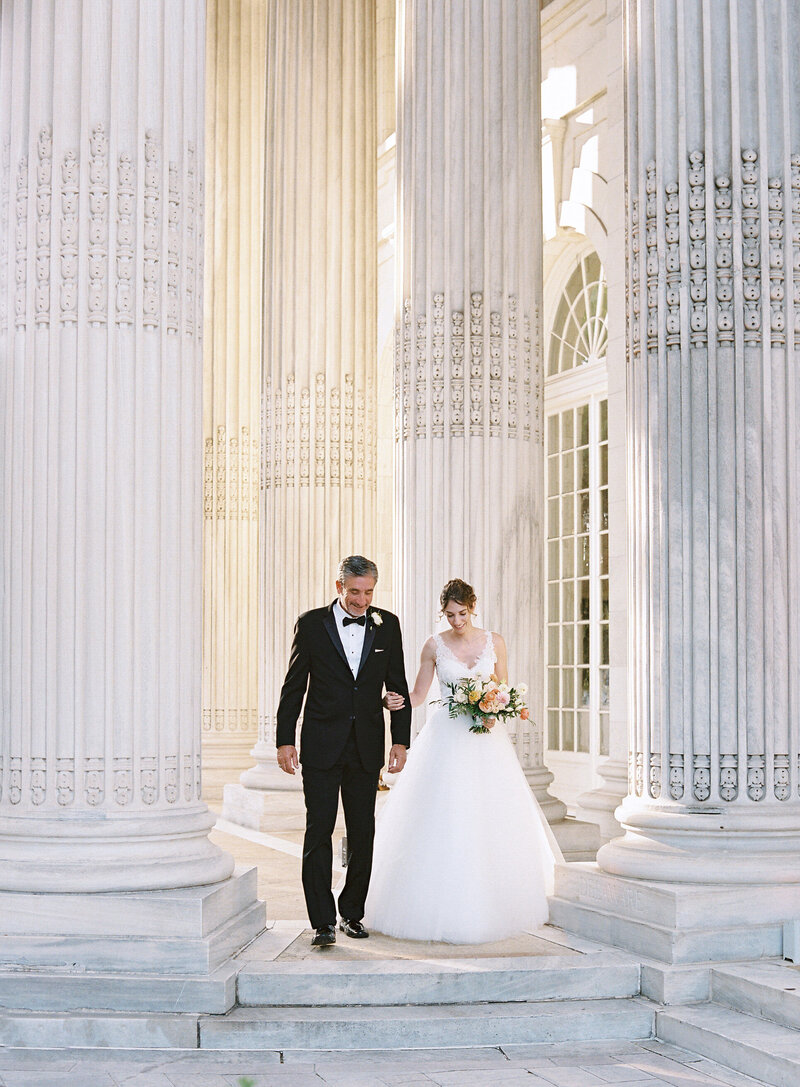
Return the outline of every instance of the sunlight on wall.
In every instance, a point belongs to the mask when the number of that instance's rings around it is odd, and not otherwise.
[[[543,118],[555,118],[562,117],[577,107],[577,70],[574,64],[559,68],[550,68],[541,86],[541,110]]]

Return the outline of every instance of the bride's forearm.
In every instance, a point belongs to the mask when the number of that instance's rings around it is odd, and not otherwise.
[[[421,691],[416,687],[409,693],[409,700],[412,708],[416,708],[424,703],[427,692],[430,685],[423,691]]]

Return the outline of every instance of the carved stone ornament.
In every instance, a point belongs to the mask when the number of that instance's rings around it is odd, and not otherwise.
[[[354,375],[346,372],[340,385],[328,386],[325,374],[319,373],[314,376],[313,385],[303,385],[298,392],[296,374],[286,376],[283,390],[275,387],[270,379],[264,384],[264,462],[261,481],[266,489],[284,486],[319,487],[342,485],[349,487],[375,484],[377,469],[377,441],[373,383],[368,382],[366,388],[357,392]],[[210,482],[214,476],[210,468],[211,446],[208,438],[206,444],[206,510],[210,504]],[[255,519],[258,511],[258,494],[254,483],[249,490],[250,498],[249,511]],[[218,493],[224,489],[218,468],[216,485]],[[242,472],[247,461],[242,456]]]
[[[487,329],[485,322],[483,293],[477,290],[470,295],[468,316],[462,310],[452,310],[448,321],[445,316],[446,302],[443,292],[433,294],[430,312],[413,315],[411,299],[405,299],[401,318],[395,329],[394,349],[395,438],[400,442],[415,439],[474,436],[504,437],[530,439],[532,431],[536,436],[541,422],[538,318],[535,313],[536,343],[532,342],[530,317],[520,315],[518,299],[510,294],[504,311],[490,311]],[[534,375],[534,357],[538,366]]]

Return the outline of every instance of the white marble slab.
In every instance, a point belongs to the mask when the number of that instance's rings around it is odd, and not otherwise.
[[[200,1048],[380,1049],[471,1045],[497,1045],[519,1042],[547,1042],[592,1039],[626,1039],[650,1037],[653,1027],[654,1006],[636,998],[611,1000],[548,1001],[537,1004],[486,1004],[474,1006],[452,1005],[433,1007],[352,1007],[344,1009],[306,1008],[238,1008],[225,1017],[200,1017]]]

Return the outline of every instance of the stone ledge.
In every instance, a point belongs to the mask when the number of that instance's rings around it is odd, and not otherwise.
[[[23,893],[24,900],[10,909],[11,921],[9,928],[0,920],[0,966],[60,969],[104,973],[207,975],[248,944],[265,928],[265,906],[256,898],[257,870],[243,868],[218,884],[159,891],[57,895]],[[61,928],[54,931],[61,908]]]
[[[84,973],[23,969],[0,971],[0,1008],[13,1012],[55,1012],[66,1014],[91,1010],[99,1012],[223,1014],[235,1005],[238,966],[230,961],[207,975],[180,975],[113,973]]]
[[[249,963],[238,975],[237,994],[239,1006],[362,1006],[471,1004],[516,1001],[580,1000],[629,997],[639,994],[639,962],[616,951],[583,956],[547,956],[502,958],[348,961],[303,960],[299,962]]]
[[[551,922],[569,931],[613,947],[621,948],[664,963],[677,964],[700,963],[774,957],[781,954],[782,940],[782,927],[779,923],[757,926],[723,927],[710,923],[703,929],[675,929],[593,906],[586,906],[558,897],[550,898]]]

